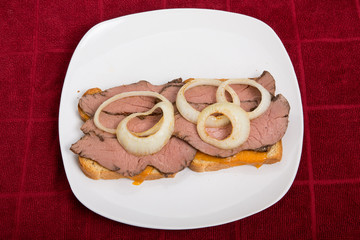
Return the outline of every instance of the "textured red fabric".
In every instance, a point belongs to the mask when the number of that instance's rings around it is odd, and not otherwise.
[[[354,155],[359,157],[358,149],[359,151],[360,142],[360,138],[356,136],[360,136],[360,129],[359,125],[360,121],[360,108],[356,108],[352,109],[324,109],[310,112],[309,115],[310,126],[311,146],[312,149],[317,149],[316,151],[312,151],[311,156],[313,160],[313,165],[314,179],[324,180],[325,179],[340,179],[355,178],[359,177],[360,169],[360,164],[354,164]],[[354,136],[350,141],[349,136]],[[344,147],[344,143],[346,143],[346,147]]]
[[[28,117],[29,113],[30,103],[30,87],[31,89],[30,79],[32,64],[32,54],[18,54],[12,53],[6,54],[6,52],[0,55],[0,60],[1,72],[0,77],[1,85],[0,92],[1,96],[0,107],[3,113],[8,113],[6,114],[1,114],[0,119],[4,120],[9,119],[17,118],[19,119]],[[12,107],[10,112],[9,106]]]
[[[299,33],[302,40],[308,40],[334,38],[345,39],[355,37],[359,37],[360,29],[360,25],[358,24],[359,18],[359,2],[353,0],[331,1],[322,0],[318,1],[304,0],[295,0],[297,19],[299,29]]]
[[[17,137],[22,136],[26,127],[26,122],[22,121],[3,121],[0,125],[0,132],[1,130],[0,139],[1,143],[0,148],[2,154],[1,159],[0,189],[1,194],[3,193],[11,194],[20,192],[20,185],[23,168],[22,164],[22,160],[25,152],[24,146],[26,141],[24,137]]]
[[[35,87],[34,96],[34,100],[33,111],[32,113],[34,118],[55,119],[58,117],[58,112],[60,101],[61,91],[63,80],[65,77],[66,71],[64,72],[68,65],[72,54],[72,52],[65,51],[67,52],[59,52],[51,53],[47,52],[43,53],[39,53],[36,60],[37,64],[36,74],[36,78],[33,86]],[[51,70],[49,73],[49,68]]]
[[[360,4],[358,0],[329,1],[325,0],[263,0],[259,1],[243,0],[150,0],[101,0],[93,1],[87,0],[75,1],[13,0],[0,2],[0,113],[0,140],[1,162],[0,187],[0,239],[200,239],[359,239],[360,193],[359,133],[360,127],[360,80]],[[219,226],[185,231],[169,231],[140,228],[112,221],[90,211],[78,201],[71,191],[64,170],[59,147],[57,118],[62,85],[72,53],[83,35],[94,25],[105,20],[129,14],[158,9],[187,7],[215,9],[245,14],[260,19],[273,28],[283,42],[293,63],[302,95],[305,124],[305,131],[302,158],[296,178],[289,192],[275,205],[259,213],[241,220]]]
[[[25,1],[27,2],[19,1],[0,1],[0,30],[1,34],[0,41],[0,46],[1,52],[14,52],[29,51],[33,50],[33,42],[36,24],[36,19],[34,15],[36,3],[35,1]]]
[[[360,203],[360,185],[358,181],[348,181],[348,183],[343,184],[339,187],[331,182],[320,184],[315,186],[316,202],[316,213],[317,211],[316,219],[319,239],[358,239],[360,235],[359,220],[359,214],[358,214]]]
[[[358,65],[360,61],[360,56],[357,54],[360,47],[358,41],[336,42],[327,41],[323,42],[307,42],[302,45],[303,61],[306,62],[313,62],[313,64],[304,65],[304,71],[306,79],[307,96],[308,106],[326,104],[339,105],[346,104],[351,105],[359,102],[359,96],[358,91],[360,88],[360,81],[355,81],[360,74],[360,69]]]

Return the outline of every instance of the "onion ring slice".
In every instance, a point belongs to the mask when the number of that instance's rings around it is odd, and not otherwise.
[[[201,85],[220,86],[223,82],[219,80],[215,79],[205,79],[199,78],[191,81],[185,84],[178,92],[176,100],[176,104],[177,108],[182,116],[189,121],[196,124],[197,123],[200,112],[194,109],[187,101],[185,97],[185,92],[190,89]],[[206,126],[211,127],[219,127],[227,125],[230,121],[224,116],[210,116],[206,122]],[[229,92],[232,98],[234,104],[240,105],[240,101],[238,96],[232,88],[228,86],[224,86],[224,89]]]
[[[223,149],[232,149],[237,147],[244,143],[248,138],[250,131],[250,121],[247,113],[239,106],[233,103],[225,102],[213,104],[205,108],[199,115],[197,123],[197,131],[200,137],[203,141],[208,143],[216,147]],[[230,121],[232,125],[232,132],[227,138],[220,140],[210,137],[206,130],[205,122],[210,115],[215,113],[220,113],[226,116]]]
[[[161,100],[165,102],[167,101],[171,104],[165,97],[158,93],[149,91],[133,91],[131,92],[126,92],[115,95],[102,103],[98,108],[95,113],[94,116],[94,122],[97,127],[102,130],[109,133],[116,134],[116,129],[111,129],[104,126],[100,123],[99,117],[101,112],[106,106],[115,101],[123,98],[135,96],[147,96],[159,98]],[[151,129],[147,130],[148,131]]]
[[[118,126],[116,130],[116,135],[119,142],[128,152],[138,156],[148,155],[160,151],[163,147],[169,140],[174,130],[174,114],[173,107],[171,103],[164,102],[160,102],[155,105],[152,109],[146,112],[142,113],[135,113],[128,116],[121,121]],[[158,130],[154,133],[145,137],[140,137],[132,132],[128,130],[127,125],[129,121],[135,117],[140,116],[148,115],[152,113],[156,108],[161,108],[163,112],[163,120],[160,120],[161,124],[157,124],[153,126],[160,126]]]
[[[261,95],[261,101],[259,105],[252,111],[248,112],[249,118],[250,120],[258,117],[266,111],[270,105],[271,101],[271,96],[269,92],[261,85],[254,80],[246,79],[229,79],[224,82],[219,86],[217,90],[216,95],[217,102],[227,102],[227,100],[225,96],[225,90],[227,90],[228,85],[231,84],[244,84],[252,86],[256,88],[260,91]]]
[[[175,120],[174,113],[174,108],[171,102],[159,93],[148,91],[135,91],[131,92],[126,92],[115,95],[101,104],[95,113],[94,118],[94,122],[97,127],[102,130],[116,135],[119,142],[128,152],[139,156],[152,154],[161,150],[171,137],[174,130],[174,124]],[[117,100],[132,96],[147,96],[159,98],[162,102],[156,104],[153,108],[146,112],[142,113],[134,113],[124,118],[119,124],[116,129],[107,128],[100,123],[99,116],[102,110],[109,104]],[[129,131],[127,127],[128,122],[135,117],[143,115],[148,115],[158,108],[162,108],[163,116],[153,127],[143,132],[137,133]]]

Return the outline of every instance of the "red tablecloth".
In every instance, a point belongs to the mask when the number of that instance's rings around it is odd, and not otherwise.
[[[0,136],[1,164],[0,187],[0,239],[7,239],[58,239],[76,239],[80,238],[111,239],[219,239],[360,239],[360,99],[360,5],[359,0],[328,1],[292,0],[233,1],[229,0],[148,0],[123,0],[73,1],[12,0],[0,2],[0,65],[1,97]],[[94,25],[105,20],[137,12],[174,7],[190,7],[218,9],[249,15],[264,21],[274,29],[285,45],[294,65],[302,95],[305,123],[305,132],[302,159],[295,182],[285,197],[273,206],[257,214],[235,222],[215,227],[183,231],[168,231],[147,229],[122,224],[97,215],[82,205],[71,192],[65,173],[59,148],[58,133],[58,112],[60,95],[66,71],[72,54],[81,37]]]

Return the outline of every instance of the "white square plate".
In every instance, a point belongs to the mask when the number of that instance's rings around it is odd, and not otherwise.
[[[100,23],[87,32],[75,50],[66,75],[62,92],[59,116],[59,133],[61,150],[66,174],[72,190],[81,203],[93,211],[103,216],[120,222],[143,227],[165,229],[190,229],[218,225],[237,220],[256,213],[269,207],[282,198],[291,186],[298,168],[301,154],[303,137],[303,114],[300,93],[296,76],[290,59],[281,41],[271,28],[259,20],[243,15],[221,11],[197,9],[173,9],[141,13],[118,18]],[[93,180],[86,177],[79,168],[77,158],[68,148],[82,136],[80,129],[82,123],[77,112],[77,103],[83,92],[90,88],[97,87],[104,89],[141,80],[147,80],[154,84],[162,84],[179,77],[184,79],[192,77],[217,78],[258,77],[264,70],[268,70],[276,80],[277,93],[282,93],[288,100],[291,107],[288,129],[283,139],[283,158],[281,162],[271,165],[265,165],[258,169],[251,166],[241,166],[215,172],[197,173],[186,169],[177,174],[175,178],[144,182],[139,186],[132,185],[130,180]]]

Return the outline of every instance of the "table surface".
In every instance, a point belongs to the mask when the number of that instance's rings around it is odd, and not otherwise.
[[[143,1],[137,0],[59,1],[16,0],[0,2],[0,73],[1,89],[0,116],[2,164],[0,179],[0,239],[77,239],[81,238],[162,239],[262,239],[360,239],[359,219],[360,213],[360,164],[359,160],[360,134],[360,80],[360,0],[325,1],[289,0],[236,1],[226,0],[156,0]],[[300,166],[295,180],[289,192],[275,205],[257,214],[238,221],[219,226],[193,230],[178,231],[146,229],[116,222],[97,215],[82,205],[73,194],[66,178],[59,147],[58,132],[58,112],[62,85],[71,56],[82,36],[94,25],[105,20],[129,14],[158,9],[183,7],[216,9],[245,14],[262,20],[275,30],[287,49],[294,66],[302,96],[305,125],[303,151]]]

